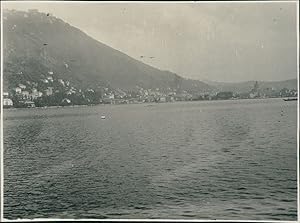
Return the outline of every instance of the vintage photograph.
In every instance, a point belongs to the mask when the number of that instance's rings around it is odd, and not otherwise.
[[[298,36],[299,2],[294,1],[219,2],[106,2],[60,1],[1,1],[2,45],[1,100],[2,104],[1,149],[2,192],[1,221],[24,220],[117,220],[144,219],[173,220],[298,221],[298,90]]]

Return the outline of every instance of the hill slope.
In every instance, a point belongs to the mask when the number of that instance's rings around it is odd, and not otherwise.
[[[56,77],[71,81],[76,86],[83,89],[90,87],[91,88],[98,86],[109,86],[113,88],[120,88],[124,90],[134,90],[137,86],[145,88],[159,88],[163,90],[169,88],[177,90],[198,91],[205,91],[211,89],[209,85],[197,80],[187,80],[171,72],[159,70],[134,59],[125,54],[95,40],[76,28],[55,17],[33,10],[27,12],[10,10],[11,11],[4,11],[3,23],[4,53],[4,89],[13,88],[19,83],[27,81],[35,81],[46,76],[47,72],[52,71]]]

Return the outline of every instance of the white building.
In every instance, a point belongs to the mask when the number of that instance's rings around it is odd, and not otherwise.
[[[58,79],[58,82],[62,84],[64,86],[65,86],[65,82],[61,79]]]
[[[49,96],[53,94],[53,87],[47,87],[46,91],[45,89],[45,93],[48,97]]]
[[[26,101],[25,100],[24,105],[29,108],[34,108],[35,107],[35,103],[31,101]]]
[[[40,80],[44,83],[48,83],[50,82],[46,79],[42,79]]]
[[[53,82],[53,77],[52,76],[48,76],[47,79],[48,81]]]
[[[37,98],[42,96],[42,92],[37,91],[37,89],[32,89],[32,93],[28,96],[32,98],[30,99],[37,99]]]
[[[12,100],[8,98],[4,98],[3,101],[3,106],[5,107],[9,107],[13,106],[13,101]]]
[[[160,97],[159,101],[162,102],[166,102],[166,97],[162,96],[164,97]]]
[[[94,90],[90,88],[88,88],[87,91],[90,92],[94,92]]]
[[[20,84],[19,83],[19,87],[22,89],[26,89],[26,85]]]
[[[62,103],[65,103],[70,104],[71,102],[71,100],[67,98],[64,98],[62,101]]]
[[[19,87],[16,87],[15,90],[16,93],[20,94],[22,91],[23,90]]]
[[[28,91],[22,91],[22,93],[23,97],[28,98],[30,94],[29,93]]]

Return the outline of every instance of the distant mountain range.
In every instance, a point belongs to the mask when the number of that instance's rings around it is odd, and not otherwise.
[[[3,33],[4,71],[3,82],[4,90],[7,91],[27,81],[36,81],[46,77],[50,71],[55,77],[70,81],[77,87],[82,89],[93,88],[100,86],[108,86],[116,89],[118,88],[127,91],[132,91],[140,87],[147,89],[159,89],[163,91],[173,90],[178,92],[185,91],[192,93],[214,91],[249,91],[255,82],[233,83],[203,82],[203,81],[187,79],[171,72],[158,69],[143,63],[90,37],[80,30],[49,14],[41,13],[36,10],[29,10],[28,12],[11,10],[5,10],[3,16]],[[260,82],[262,86],[277,87],[297,88],[296,79],[279,82]]]

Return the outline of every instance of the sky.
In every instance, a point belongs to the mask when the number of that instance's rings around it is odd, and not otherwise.
[[[2,2],[3,8],[20,10],[37,9],[42,12],[48,12],[83,31],[95,39],[134,58],[159,69],[172,71],[184,77],[194,79],[225,82],[236,82],[252,80],[273,81],[297,78],[297,2],[197,2],[181,3],[177,2],[169,3],[164,2],[156,3],[147,2],[141,3],[133,2],[129,3],[71,2]]]

